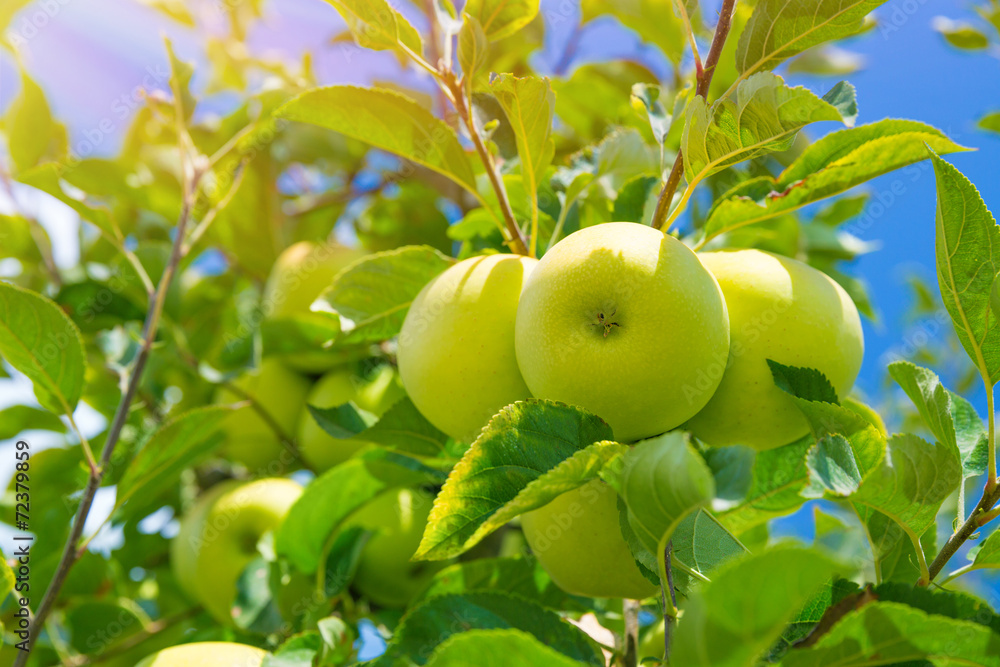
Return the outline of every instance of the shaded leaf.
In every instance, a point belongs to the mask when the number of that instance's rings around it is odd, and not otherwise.
[[[377,421],[371,416],[358,410],[349,404],[326,409],[308,406],[313,417],[327,434],[340,439],[355,438],[362,441],[374,443],[385,448],[417,456],[436,456],[444,451],[449,437],[428,422],[408,397],[397,402]]]
[[[462,594],[475,591],[501,591],[532,600],[543,606],[559,610],[573,607],[570,595],[562,591],[539,566],[536,559],[520,558],[479,558],[469,561],[456,563],[439,571],[420,595],[419,601],[449,594]]]
[[[51,412],[31,406],[23,405],[14,405],[0,410],[0,441],[16,437],[24,431],[31,430],[41,430],[65,433],[67,429],[59,417]]]
[[[426,664],[430,667],[466,667],[469,663],[469,656],[476,656],[475,663],[478,667],[522,667],[526,665],[545,665],[549,667],[579,667],[581,663],[543,643],[529,633],[513,629],[497,629],[495,630],[473,630],[452,636],[436,648]]]

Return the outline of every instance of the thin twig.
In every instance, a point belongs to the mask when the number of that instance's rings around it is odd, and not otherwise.
[[[65,582],[67,575],[78,559],[79,552],[77,547],[96,494],[106,473],[140,383],[142,375],[154,342],[166,297],[182,255],[182,246],[201,172],[191,170],[190,177],[185,178],[182,205],[170,257],[154,295],[142,329],[142,345],[137,356],[124,394],[115,412],[101,456],[99,466],[90,475],[57,568],[29,627],[29,650],[19,652],[14,663],[14,667],[24,667],[37,639],[38,630],[43,627]]]
[[[669,541],[665,551],[665,568],[667,580],[667,587],[670,598],[672,614],[665,613],[664,618],[664,659],[666,663],[669,663],[673,631],[676,623],[676,611],[677,603],[672,571],[672,541]]]
[[[638,636],[639,626],[638,615],[642,604],[637,600],[623,599],[623,622],[624,620],[622,655],[622,664],[626,667],[636,667],[638,663]]]
[[[731,27],[732,18],[737,0],[724,0],[711,47],[703,68],[697,75],[696,94],[706,99],[709,87]],[[660,193],[652,221],[652,226],[657,229],[662,229],[667,219],[667,215],[683,171],[683,158],[682,151],[678,151],[672,170]]]

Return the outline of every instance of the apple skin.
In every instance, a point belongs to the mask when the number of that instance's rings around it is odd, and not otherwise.
[[[256,373],[247,373],[236,379],[235,384],[256,399],[290,437],[294,435],[310,388],[309,379],[291,370],[276,358],[266,358]],[[263,469],[280,457],[284,451],[281,441],[264,419],[251,406],[235,412],[224,420],[222,430],[226,437],[223,453],[228,459],[241,463],[252,471]],[[245,399],[222,388],[217,395],[216,403],[235,403]]]
[[[345,368],[333,370],[321,377],[313,386],[306,400],[308,405],[325,408],[334,407],[352,401],[360,408],[381,417],[388,408],[405,395],[394,368],[384,365],[375,370],[371,377],[365,378],[356,373],[354,368]],[[297,441],[303,458],[318,472],[323,472],[345,461],[369,443],[356,439],[340,439],[332,437],[321,428],[306,408],[302,413],[299,422]]]
[[[331,287],[334,277],[343,269],[364,255],[363,251],[332,242],[322,243],[303,241],[287,247],[276,260],[264,288],[261,305],[266,318],[279,318],[309,312],[311,304]],[[279,355],[288,366],[304,373],[319,374],[356,357],[352,350],[324,351],[324,350]]]
[[[537,264],[537,260],[505,253],[466,259],[449,268],[425,286],[411,305],[399,336],[398,355],[399,370],[404,387],[419,411],[436,427],[453,438],[463,441],[473,441],[492,416],[505,406],[531,396],[518,368],[514,346],[514,322],[522,284]]]
[[[237,583],[243,571],[256,556],[256,545],[263,535],[279,526],[290,508],[302,494],[303,488],[292,480],[280,478],[267,478],[246,483],[227,482],[215,487],[201,497],[196,505],[182,518],[180,531],[171,543],[171,565],[175,576],[189,595],[200,603],[222,624],[232,625],[230,611],[237,592]]]
[[[197,642],[170,647],[148,656],[138,663],[135,667],[260,667],[268,653],[260,648],[229,642]]]
[[[547,505],[522,515],[521,524],[526,539],[541,564],[557,585],[568,593],[590,597],[641,599],[654,595],[659,589],[642,575],[621,533],[616,491],[603,482],[595,479],[580,487],[559,496]]]
[[[609,422],[618,441],[631,442],[674,429],[698,412],[710,398],[720,379],[707,374],[711,367],[728,356],[729,326],[725,303],[717,283],[691,250],[678,240],[645,225],[619,222],[594,225],[571,234],[548,251],[526,281],[516,316],[516,354],[525,382],[534,396],[580,406]]]
[[[640,661],[646,658],[654,658],[658,660],[663,660],[665,652],[665,623],[661,620],[653,627],[648,629],[639,643],[637,655]]]
[[[448,565],[448,561],[434,562],[411,560],[421,541],[433,500],[428,494],[413,489],[402,489],[381,494],[365,505],[349,518],[344,527],[360,526],[374,533],[364,547],[353,582],[355,590],[376,604],[386,607],[404,607],[418,593],[423,590],[436,572]]]
[[[766,360],[771,359],[785,365],[818,369],[827,377],[841,399],[847,396],[860,370],[864,348],[863,334],[857,308],[843,288],[825,274],[799,261],[758,250],[744,249],[700,254],[702,262],[717,278],[728,303],[732,335],[730,356],[720,385],[704,409],[687,423],[687,427],[705,443],[718,446],[742,444],[761,450],[782,446],[808,434],[808,424],[790,396],[776,386]]]

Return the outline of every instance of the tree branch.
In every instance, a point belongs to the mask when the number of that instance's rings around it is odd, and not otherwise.
[[[671,602],[671,608],[676,610],[676,592],[674,587],[672,571],[672,540],[668,542],[665,553],[665,567],[667,578],[667,587]],[[676,615],[668,614],[664,614],[664,660],[665,664],[669,664],[670,655],[673,631],[676,623]]]
[[[24,667],[39,633],[52,610],[69,572],[78,559],[79,553],[77,547],[95,497],[106,472],[139,386],[143,372],[155,339],[167,293],[171,285],[181,258],[186,228],[189,222],[195,194],[202,171],[192,170],[189,177],[185,179],[182,206],[169,260],[154,295],[142,329],[142,344],[133,367],[125,392],[115,412],[101,456],[99,466],[91,472],[57,568],[28,629],[29,639],[28,650],[18,652],[13,667]]]
[[[733,13],[736,5],[736,0],[724,0],[709,53],[705,61],[703,69],[698,73],[696,87],[696,94],[706,99],[709,87],[731,27]],[[652,221],[652,226],[657,229],[662,229],[665,223],[670,206],[683,172],[683,156],[682,151],[678,151],[673,167],[660,193]]]

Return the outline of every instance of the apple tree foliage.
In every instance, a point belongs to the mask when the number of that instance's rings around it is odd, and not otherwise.
[[[146,94],[115,157],[95,158],[72,143],[27,69],[2,121],[9,156],[2,176],[15,203],[43,195],[62,202],[81,219],[78,264],[57,266],[49,237],[29,205],[0,217],[0,256],[11,269],[0,282],[0,373],[27,377],[36,399],[0,410],[2,438],[40,429],[58,435],[63,445],[31,453],[31,656],[17,651],[16,571],[0,565],[5,664],[128,665],[163,647],[190,641],[236,641],[268,649],[268,666],[345,665],[358,661],[359,633],[375,624],[388,641],[374,665],[547,665],[660,664],[664,648],[641,656],[637,645],[665,633],[671,666],[1000,665],[1000,618],[990,603],[962,587],[968,572],[1000,567],[993,395],[1000,372],[1000,231],[973,184],[941,156],[966,149],[918,119],[889,118],[858,125],[858,100],[846,80],[817,91],[787,85],[779,71],[842,77],[855,66],[833,43],[869,29],[880,0],[726,1],[720,14],[691,0],[582,0],[582,30],[610,15],[664,55],[677,72],[668,82],[633,61],[572,64],[577,34],[553,73],[534,71],[545,25],[537,0],[432,0],[401,10],[385,0],[327,0],[348,26],[334,48],[384,50],[430,85],[419,91],[396,85],[318,87],[308,56],[293,65],[247,54],[238,47],[265,10],[257,3],[224,3],[230,33],[205,39],[208,61],[197,94],[235,93],[240,102],[221,118],[199,114],[192,68],[167,47],[171,68],[168,90]],[[868,318],[876,312],[863,281],[846,262],[875,248],[849,231],[866,213],[864,182],[898,169],[925,169],[936,177],[937,209],[913,224],[935,225],[939,291],[915,281],[918,309],[946,311],[947,349],[928,347],[921,358],[955,376],[954,391],[926,367],[901,359],[886,370],[909,400],[889,407],[905,432],[889,434],[878,414],[851,396],[838,396],[816,371],[772,364],[773,377],[812,425],[808,437],[772,450],[710,449],[680,430],[624,445],[598,415],[536,398],[502,408],[474,442],[456,442],[428,423],[406,397],[378,417],[352,404],[308,407],[308,416],[335,439],[357,438],[374,445],[327,471],[312,475],[288,433],[280,433],[287,453],[264,470],[248,470],[224,457],[220,427],[235,411],[268,406],[214,403],[217,389],[269,356],[317,352],[372,366],[394,362],[394,340],[419,289],[456,260],[498,250],[542,256],[558,240],[582,227],[618,220],[658,225],[694,248],[754,247],[802,259],[840,282]],[[219,625],[183,595],[168,566],[169,517],[220,480],[294,474],[307,486],[280,528],[257,544],[258,555],[241,577],[230,626]],[[569,596],[554,585],[519,539],[518,516],[598,478],[618,491],[622,537],[661,597],[635,603]],[[379,608],[350,586],[369,531],[347,525],[350,514],[381,494],[406,487],[433,491],[433,510],[414,560],[448,562],[405,610]],[[338,224],[368,253],[336,276],[314,313],[269,319],[261,311],[262,286],[280,252],[296,241],[329,239]],[[980,24],[938,20],[936,28],[958,49],[985,49],[1000,15],[995,1],[982,6]],[[769,538],[769,522],[818,499],[812,543]],[[85,436],[73,418],[82,404],[104,417],[102,431]],[[965,397],[982,381],[989,406],[986,424]],[[115,499],[105,521],[86,521],[98,494]],[[181,3],[155,3],[172,21],[197,23]],[[102,530],[121,536],[109,553],[86,548]],[[835,123],[814,140],[802,131],[820,120]],[[12,481],[1,520],[15,523]],[[979,121],[986,131],[999,128],[995,113]]]

